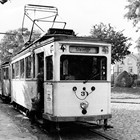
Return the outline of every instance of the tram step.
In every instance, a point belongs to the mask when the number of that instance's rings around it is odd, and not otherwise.
[[[44,120],[40,119],[36,121],[40,124],[43,124],[43,121]]]

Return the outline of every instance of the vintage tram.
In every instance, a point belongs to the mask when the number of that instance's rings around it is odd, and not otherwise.
[[[111,45],[102,40],[96,38],[86,37],[79,37],[75,35],[74,31],[70,29],[50,28],[47,33],[46,33],[33,42],[29,38],[29,44],[26,43],[26,46],[18,53],[12,58],[10,62],[6,62],[1,66],[2,84],[2,97],[9,98],[14,107],[22,109],[26,114],[30,114],[33,105],[32,102],[34,98],[38,98],[42,99],[42,105],[40,110],[42,110],[42,119],[51,122],[76,122],[80,121],[84,122],[91,121],[100,121],[104,120],[104,125],[107,125],[107,121],[111,116],[111,103],[110,105],[111,94]],[[29,17],[29,14],[26,12],[30,10],[33,11],[39,11],[52,13],[54,15],[47,17],[55,17],[52,21],[54,26],[55,20],[58,14],[57,8],[51,6],[33,5],[25,5],[25,11],[25,15]],[[38,96],[39,91],[38,74],[42,72],[43,70],[43,84],[40,96]],[[44,18],[38,18],[33,21],[33,27],[37,24],[35,22],[40,20],[44,22]],[[64,23],[58,21],[55,23]],[[31,36],[33,32],[33,28],[32,28]]]
[[[1,85],[1,96],[2,100],[7,101],[5,102],[10,102],[11,98],[11,84],[10,86],[11,83],[10,78],[11,80],[10,73],[10,63],[9,62],[5,62],[1,64],[1,69],[0,73],[1,77],[0,75],[1,79],[1,83],[0,81]]]
[[[110,74],[111,58],[111,45],[97,39],[92,38],[88,37],[78,37],[75,35],[73,30],[65,29],[60,29],[50,28],[48,33],[32,43],[27,47],[19,52],[17,55],[12,58],[10,63],[2,66],[3,75],[3,89],[2,91],[4,95],[7,89],[7,94],[11,96],[11,101],[15,106],[17,105],[22,107],[27,112],[31,111],[32,105],[32,98],[36,97],[38,92],[37,87],[37,76],[41,69],[43,69],[44,73],[43,77],[44,81],[43,83],[44,87],[43,97],[43,111],[42,115],[43,119],[53,122],[86,121],[98,121],[104,120],[105,124],[110,117],[111,119],[111,108],[110,104],[111,90]],[[5,78],[8,79],[9,85],[8,89],[6,88],[7,83],[5,82]],[[9,72],[9,78],[4,76],[6,71]]]

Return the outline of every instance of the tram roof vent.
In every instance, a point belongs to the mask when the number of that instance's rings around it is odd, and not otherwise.
[[[72,29],[65,29],[55,28],[51,28],[49,29],[47,34],[49,34],[54,35],[52,34],[56,35],[58,34],[69,35],[73,35],[74,37],[75,33]]]

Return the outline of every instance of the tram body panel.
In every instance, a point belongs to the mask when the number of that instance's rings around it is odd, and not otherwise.
[[[110,98],[109,100],[110,93],[107,91],[109,91],[110,83],[104,82],[106,83],[100,83],[102,82],[96,83],[85,83],[87,84],[79,83],[74,83],[70,82],[64,83],[58,83],[60,82],[56,83],[52,86],[54,89],[49,91],[53,92],[52,93],[51,98],[51,102],[46,99],[45,100],[45,105],[46,111],[45,113],[51,114],[55,116],[62,117],[66,117],[70,116],[72,117],[89,116],[100,115],[109,114],[111,113],[109,103],[110,105]],[[88,102],[87,112],[86,114],[82,114],[82,109],[80,106],[81,103],[86,101],[87,102]],[[85,86],[86,90],[89,94],[88,97],[85,92],[85,95],[83,95],[83,89]],[[73,87],[77,87],[77,89],[76,94],[73,90]],[[93,91],[91,91],[91,87],[95,86],[95,90]],[[48,105],[48,101],[51,105],[47,106]],[[48,94],[46,93],[45,93],[46,95]],[[103,88],[100,87],[105,87]]]
[[[1,92],[2,97],[6,98],[10,98],[11,96],[11,90],[10,92],[11,88],[10,75],[9,76],[10,67],[9,63],[8,65],[6,64],[7,65],[2,65],[1,70],[1,84],[2,94]]]
[[[81,121],[100,120],[107,119],[111,117],[110,101],[110,86],[111,88],[110,81],[110,56],[111,48],[105,44],[101,44],[107,46],[108,52],[110,53],[103,53],[101,45],[95,42],[94,43],[76,42],[77,41],[72,42],[69,40],[68,42],[64,41],[65,42],[54,42],[54,49],[55,53],[52,55],[56,55],[53,57],[54,69],[53,73],[55,78],[51,81],[45,81],[44,86],[45,90],[44,92],[45,96],[44,109],[44,118],[54,121]],[[81,105],[87,103],[88,105],[86,109],[82,109]],[[94,46],[96,51],[100,53],[88,53],[89,50],[94,51]],[[97,46],[100,48],[96,48]],[[74,89],[76,86],[76,90]],[[80,49],[77,48],[80,47]]]
[[[8,79],[3,79],[2,84],[2,95],[7,97],[10,96],[11,93],[10,88],[10,80]]]
[[[53,85],[49,83],[49,85],[46,81],[44,84],[44,115],[45,113],[53,115],[54,110],[53,109],[54,104],[53,89]]]
[[[28,80],[12,80],[11,83],[12,101],[15,102],[20,105],[30,110],[32,105],[31,104],[31,99],[36,96],[37,91],[36,86],[37,88],[36,83],[36,81]]]

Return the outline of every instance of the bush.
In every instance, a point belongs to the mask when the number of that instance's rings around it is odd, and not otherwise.
[[[132,87],[132,86],[134,83],[133,76],[132,78],[131,74],[127,73],[129,72],[124,71],[120,74],[119,74],[115,80],[115,86],[118,87]]]
[[[134,86],[136,86],[140,87],[140,79],[138,79],[134,81]]]

